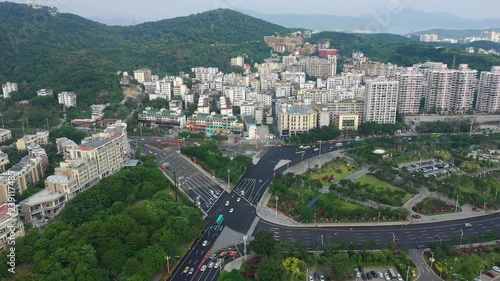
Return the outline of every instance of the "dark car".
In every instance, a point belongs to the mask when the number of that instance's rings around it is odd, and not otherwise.
[[[375,279],[377,277],[377,273],[376,272],[372,270],[371,273],[371,274]]]
[[[364,273],[362,273],[361,278],[362,276],[362,280],[367,280],[367,275]]]
[[[362,273],[364,273],[364,268],[362,266],[358,266],[358,270]]]
[[[372,276],[369,272],[365,275],[367,275],[367,279],[370,280],[372,280]]]
[[[486,272],[485,274],[490,277],[493,278],[495,278],[497,276],[491,272]]]
[[[314,272],[314,278],[315,280],[319,280],[319,273],[318,272]]]

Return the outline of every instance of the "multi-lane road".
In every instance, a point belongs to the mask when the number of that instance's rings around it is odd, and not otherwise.
[[[208,268],[204,271],[200,271],[201,267],[215,260],[210,258],[211,254],[210,249],[217,239],[222,229],[214,228],[215,220],[219,214],[223,214],[225,218],[222,225],[240,233],[247,233],[256,217],[255,208],[276,173],[283,172],[287,167],[286,162],[296,163],[309,158],[318,156],[319,151],[315,151],[312,147],[304,150],[293,147],[283,146],[282,148],[270,147],[257,164],[248,168],[231,193],[224,191],[213,179],[201,172],[188,160],[179,155],[177,147],[169,148],[162,150],[144,146],[143,151],[153,150],[160,167],[167,161],[169,169],[165,171],[170,178],[174,179],[174,171],[178,181],[178,186],[195,202],[200,202],[199,206],[206,214],[207,228],[200,238],[180,261],[169,279],[174,281],[195,280],[216,280],[219,274],[219,268]],[[311,250],[332,243],[344,242],[350,244],[354,247],[361,247],[364,242],[372,241],[387,245],[393,241],[397,248],[416,248],[420,245],[426,246],[430,243],[470,237],[484,236],[487,232],[498,232],[500,228],[500,218],[499,214],[495,214],[467,219],[444,222],[424,224],[411,224],[404,226],[390,226],[322,227],[287,227],[260,220],[253,233],[264,231],[273,232],[277,240],[301,243]],[[192,274],[184,274],[185,267],[194,268]],[[329,145],[324,145],[321,153],[327,153]],[[465,227],[465,223],[470,223],[473,227]],[[207,245],[203,246],[203,241],[207,241]]]

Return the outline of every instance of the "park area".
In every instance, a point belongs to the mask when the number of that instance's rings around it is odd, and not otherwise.
[[[331,183],[335,183],[343,179],[353,173],[360,169],[348,161],[341,158],[335,160],[324,164],[321,167],[309,168],[307,172],[309,178],[316,181],[321,183],[323,187],[329,187]]]
[[[448,204],[442,200],[438,199],[439,198],[426,197],[414,207],[412,208],[415,212],[427,215],[435,215],[451,213],[456,212],[454,211],[460,212],[462,208],[458,207],[456,209],[455,205],[449,204]]]
[[[371,200],[375,202],[397,207],[401,207],[415,195],[410,193],[399,187],[394,186],[371,175],[366,175],[353,182],[347,183],[347,185],[342,187],[342,193],[353,199],[360,200]]]

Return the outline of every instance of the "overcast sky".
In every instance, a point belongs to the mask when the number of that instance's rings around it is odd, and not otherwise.
[[[404,8],[412,8],[423,11],[432,11],[450,13],[465,18],[481,19],[486,18],[498,18],[498,0],[476,0],[472,1],[456,0],[306,0],[181,0],[59,0],[39,0],[43,5],[59,7],[60,12],[74,13],[87,18],[109,17],[122,18],[135,18],[139,21],[146,20],[157,20],[192,14],[218,8],[229,8],[237,10],[251,10],[263,13],[297,13],[312,14],[316,13],[353,16],[380,11],[395,3]],[[11,2],[26,3],[26,0],[10,0]]]

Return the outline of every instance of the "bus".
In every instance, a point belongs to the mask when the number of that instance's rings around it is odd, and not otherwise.
[[[221,213],[217,218],[216,220],[216,224],[221,225],[224,219],[224,217]]]

